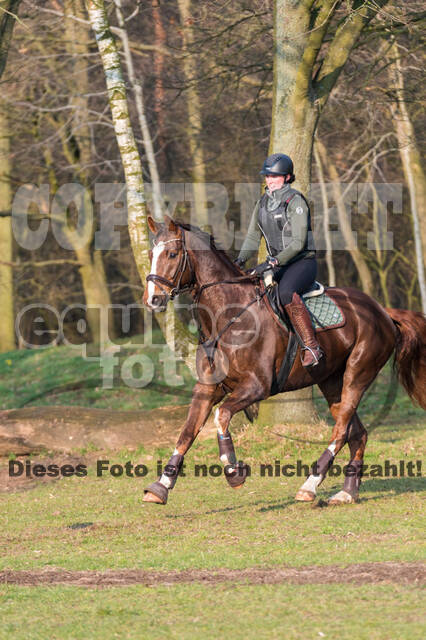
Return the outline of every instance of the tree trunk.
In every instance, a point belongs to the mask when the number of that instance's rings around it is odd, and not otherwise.
[[[334,0],[322,0],[318,3],[289,0],[274,0],[274,68],[272,122],[270,146],[270,153],[281,152],[288,154],[293,159],[297,181],[295,186],[308,196],[311,177],[313,142],[318,120],[348,58],[363,29],[387,0],[380,0],[373,5],[367,2],[358,2],[350,6],[350,15],[341,21],[332,37],[326,32],[338,5]],[[311,389],[300,391],[294,410],[295,419],[301,422],[310,422],[315,418]],[[279,422],[285,414],[285,409],[281,410],[277,402],[271,403],[271,421]],[[319,66],[318,55],[326,35],[330,37]]]
[[[110,297],[104,270],[103,260],[99,251],[95,251],[92,256],[90,249],[87,245],[82,248],[75,248],[76,255],[80,263],[79,269],[82,280],[86,304],[86,315],[93,341],[99,344],[105,344],[114,338],[113,327],[113,313],[109,301]]]
[[[347,216],[338,174],[337,170],[335,166],[328,155],[324,145],[318,139],[317,143],[320,156],[324,165],[328,167],[329,174],[332,182],[333,193],[338,215],[340,229],[346,244],[346,248],[350,253],[353,261],[358,272],[362,290],[372,297],[374,288],[372,277],[367,263],[353,237],[351,226]]]
[[[156,117],[157,145],[161,158],[163,159],[162,163],[164,170],[168,163],[165,116],[165,92],[163,78],[165,62],[164,52],[160,49],[166,45],[167,35],[162,20],[160,4],[159,0],[153,0],[152,4],[155,38],[155,44],[159,47],[154,53],[154,77],[155,81],[154,94],[154,110]]]
[[[85,25],[70,18],[65,20],[65,28],[66,48],[73,61],[73,68],[70,80],[71,103],[74,109],[72,133],[78,152],[74,151],[75,163],[81,168],[75,172],[75,179],[80,181],[86,188],[85,201],[85,212],[91,211],[92,207],[89,185],[89,166],[92,160],[90,131],[87,124],[89,120],[88,103],[89,83],[87,63],[87,56],[89,52],[89,34]],[[102,343],[116,337],[113,311],[101,253],[95,251],[92,256],[91,246],[93,238],[93,229],[86,245],[81,248],[74,247],[77,257],[81,264],[80,271],[87,309],[86,314],[92,338],[95,343]],[[86,19],[83,0],[66,0],[64,10],[66,16],[74,16],[79,19]],[[102,307],[93,309],[93,305]]]
[[[316,141],[314,145],[314,153],[318,176],[318,180],[320,185],[323,211],[323,226],[326,251],[326,261],[328,273],[328,282],[331,287],[336,287],[336,278],[333,260],[333,250],[329,226],[329,204],[322,163],[320,155],[318,151],[318,141]]]
[[[2,75],[6,65],[9,48],[12,37],[13,31],[17,18],[20,2],[20,0],[1,0],[0,3],[0,78]]]
[[[200,100],[195,82],[197,71],[197,60],[190,50],[194,40],[190,10],[191,0],[178,0],[178,4],[182,29],[183,51],[184,51],[183,68],[186,84],[188,119],[187,135],[192,163],[192,172],[195,210],[196,218],[194,222],[200,226],[208,225],[207,200],[205,185],[206,181],[205,162],[201,136],[202,130],[202,116]]]
[[[7,264],[0,264],[0,307],[1,311],[0,334],[0,352],[7,352],[15,349],[14,310],[13,277],[12,266]],[[10,166],[9,162],[10,144],[8,121],[4,111],[1,107],[0,110],[0,211],[10,211],[11,207]],[[13,243],[11,217],[1,217],[0,222],[0,254],[2,262],[13,262]]]
[[[131,51],[123,13],[121,0],[114,0],[117,18],[120,29],[120,35],[123,45],[124,53],[129,81],[134,93],[135,101],[139,124],[142,134],[149,171],[151,179],[154,216],[159,222],[163,219],[163,210],[159,175],[153,146],[145,111],[143,94],[142,81],[137,82],[133,61],[133,57]]]
[[[295,3],[288,0],[276,0],[274,6],[274,42],[275,46],[274,61],[272,123],[269,153],[281,152],[290,156],[294,163],[297,182],[295,186],[307,196],[310,183],[313,141],[319,114],[316,106],[307,93],[302,98],[302,84],[308,82],[309,69],[301,69],[309,28],[310,11],[306,9],[305,3]],[[275,424],[285,422],[312,423],[318,418],[313,404],[312,387],[275,396],[260,404],[258,422],[265,424]]]
[[[111,113],[123,167],[127,190],[128,227],[131,244],[137,268],[143,283],[150,271],[149,252],[150,248],[146,212],[142,167],[129,116],[125,82],[122,72],[120,59],[115,42],[110,30],[103,0],[86,0],[89,17],[95,35],[104,69]],[[185,362],[194,372],[196,342],[186,327],[180,321],[170,304],[166,315],[157,315],[156,319],[170,348],[177,354],[186,355]]]
[[[412,122],[407,107],[404,94],[404,77],[398,45],[395,40],[390,50],[389,57],[392,61],[389,67],[389,74],[392,88],[394,92],[395,101],[391,108],[392,112],[392,119],[395,127],[403,169],[409,192],[416,254],[416,262],[422,309],[426,314],[426,289],[425,268],[426,246],[426,180]]]

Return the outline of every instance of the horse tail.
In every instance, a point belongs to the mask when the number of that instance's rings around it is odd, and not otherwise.
[[[395,349],[394,365],[401,383],[412,400],[419,404],[426,411],[426,317],[423,313],[397,309],[385,309],[396,326],[398,331]]]

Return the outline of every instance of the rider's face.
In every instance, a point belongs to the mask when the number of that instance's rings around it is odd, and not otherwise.
[[[266,175],[265,177],[265,181],[267,186],[270,191],[273,191],[282,187],[285,181],[285,176],[279,175]]]

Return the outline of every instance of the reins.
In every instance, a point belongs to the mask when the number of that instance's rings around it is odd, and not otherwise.
[[[173,300],[176,296],[186,291],[192,290],[198,286],[194,296],[194,302],[195,306],[199,303],[202,293],[207,289],[214,286],[228,284],[237,284],[245,281],[252,282],[259,281],[259,276],[256,274],[245,274],[232,279],[206,283],[200,286],[194,281],[195,273],[190,260],[186,246],[184,229],[182,235],[159,243],[155,246],[172,242],[181,242],[183,250],[181,258],[174,274],[171,280],[156,274],[150,274],[146,277],[147,282],[151,281],[156,283],[161,291],[169,300]],[[234,322],[253,304],[260,301],[267,292],[266,288],[262,293],[256,285],[256,296],[234,316],[232,317],[214,339],[205,337],[199,319],[195,315],[191,306],[191,312],[200,337],[200,342],[205,349],[210,366],[213,366],[214,354],[221,337]],[[189,265],[191,274],[190,281],[181,287],[182,278]],[[170,291],[166,291],[161,285],[168,287]]]
[[[162,276],[155,274],[149,274],[145,280],[161,284],[170,288],[168,292],[158,285],[163,295],[167,296],[169,300],[173,300],[176,296],[197,286],[197,284],[194,280],[194,270],[190,261],[185,241],[185,234],[183,230],[182,236],[159,242],[155,247],[173,242],[182,242],[183,250],[181,258],[174,274],[170,281]],[[245,281],[252,281],[260,279],[256,274],[246,274],[230,280],[216,281],[199,286],[195,295],[197,303],[201,295],[204,290],[210,287],[223,284],[234,284]],[[191,272],[190,281],[185,285],[181,286],[181,282],[184,274],[188,265]],[[174,281],[178,275],[178,283]]]

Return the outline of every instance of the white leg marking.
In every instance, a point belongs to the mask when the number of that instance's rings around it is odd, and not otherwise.
[[[300,490],[304,490],[309,491],[315,494],[316,496],[316,491],[318,486],[324,477],[321,475],[310,475],[305,482],[301,487]]]
[[[168,489],[170,488],[171,484],[171,478],[164,474],[163,473],[159,481],[164,486]]]
[[[332,454],[334,457],[335,453],[336,446],[336,442],[335,440],[329,445],[328,449]]]
[[[355,502],[356,500],[350,494],[343,490],[340,490],[340,491],[332,496],[328,501],[328,502],[335,503],[350,504]]]
[[[153,252],[153,257],[151,269],[151,274],[156,275],[157,265],[159,257],[164,248],[164,245],[159,245],[154,247]],[[155,282],[149,280],[148,285],[148,305],[151,306],[152,304],[152,298],[155,292]]]
[[[219,434],[221,435],[223,434],[223,430],[219,420],[220,412],[220,408],[217,408],[215,412],[214,421],[214,423],[217,428]]]

